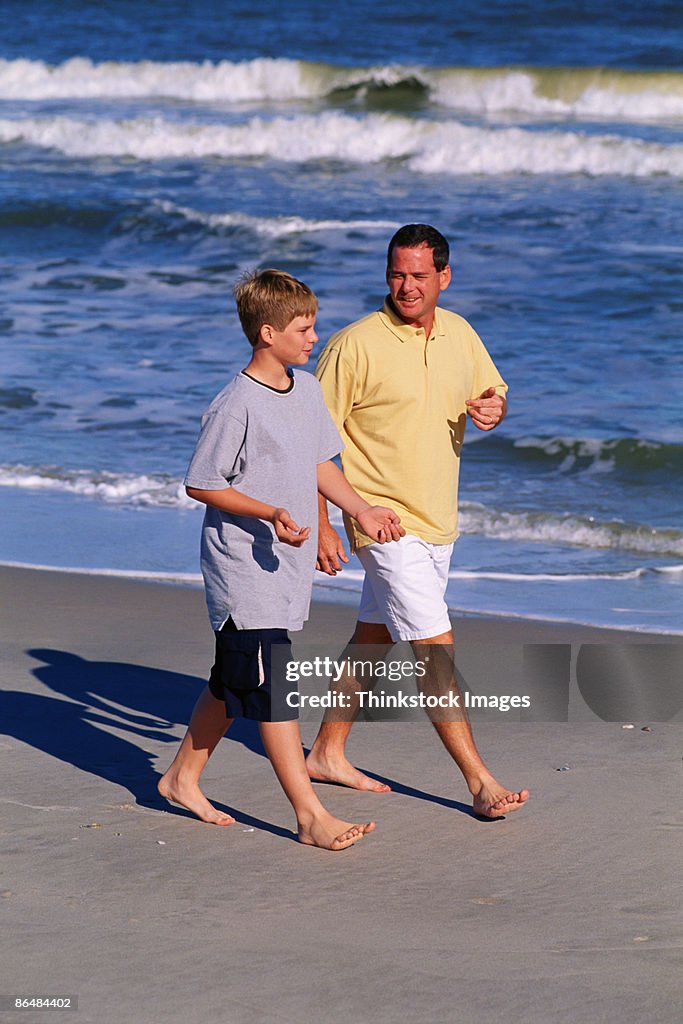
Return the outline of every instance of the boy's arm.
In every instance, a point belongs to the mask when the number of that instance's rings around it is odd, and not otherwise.
[[[372,506],[358,495],[335,464],[331,460],[318,464],[317,471],[318,489],[321,494],[357,520],[364,532],[374,541],[381,543],[393,540],[397,541],[406,533],[400,525],[400,519],[393,510],[379,506]]]
[[[188,486],[186,490],[188,496],[198,501],[234,515],[257,518],[271,523],[274,527],[277,536],[280,541],[297,547],[302,545],[310,536],[310,528],[300,528],[294,521],[287,510],[281,507],[276,507],[256,500],[231,487],[218,490],[208,490],[195,488]]]

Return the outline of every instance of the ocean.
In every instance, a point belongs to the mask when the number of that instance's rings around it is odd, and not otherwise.
[[[461,536],[455,547],[447,598],[453,610],[681,634],[683,605],[681,494],[681,341],[683,221],[683,8],[680,3],[435,2],[431,5],[293,0],[288,6],[234,2],[5,2],[0,52],[0,342],[3,376],[0,386],[0,562],[141,575],[197,585],[200,515],[180,486],[205,406],[250,355],[232,306],[231,287],[240,272],[258,265],[282,267],[312,285],[320,300],[320,339],[382,304],[386,243],[396,227],[413,220],[434,223],[451,241],[453,282],[442,303],[471,320],[510,386],[508,418],[492,435],[468,429],[461,475]],[[316,598],[356,601],[362,575],[355,559],[337,579],[317,575]]]

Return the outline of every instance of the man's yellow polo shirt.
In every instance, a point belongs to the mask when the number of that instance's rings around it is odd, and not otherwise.
[[[333,335],[320,355],[316,372],[329,410],[345,445],[342,455],[343,470],[351,485],[371,504],[389,505],[397,512],[407,533],[436,544],[448,544],[457,537],[457,500],[460,457],[466,422],[466,399],[476,399],[492,385],[502,395],[508,389],[476,332],[461,316],[437,307],[432,332],[427,341],[424,330],[405,325],[387,300],[382,308]],[[345,516],[347,534],[354,550],[371,542],[354,521]]]

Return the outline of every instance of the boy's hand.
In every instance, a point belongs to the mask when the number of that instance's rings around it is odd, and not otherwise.
[[[381,544],[392,541],[397,541],[405,534],[405,530],[400,525],[400,518],[392,509],[379,506],[369,506],[356,514],[356,518],[363,531],[374,541]]]
[[[276,535],[279,540],[292,546],[299,547],[307,540],[310,535],[310,528],[299,528],[286,509],[282,508],[276,508],[273,513],[271,521],[275,529]]]

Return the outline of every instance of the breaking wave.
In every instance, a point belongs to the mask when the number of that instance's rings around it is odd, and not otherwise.
[[[659,556],[683,557],[683,531],[671,528],[652,527],[648,525],[625,523],[617,520],[605,521],[588,516],[542,512],[511,512],[489,508],[473,503],[460,504],[460,529],[463,534],[475,534],[507,540],[541,542],[551,545],[571,546],[584,548],[617,550]]]
[[[200,103],[235,103],[311,101],[343,101],[376,108],[408,109],[424,102],[478,115],[512,113],[532,117],[568,117],[605,120],[648,121],[683,119],[683,73],[670,71],[642,72],[603,68],[523,67],[432,67],[421,65],[395,65],[351,67],[286,59],[261,58],[242,62],[118,62],[94,63],[89,59],[78,56],[58,65],[24,59],[0,61],[0,100],[114,99],[142,99],[161,98]]]
[[[47,490],[94,498],[110,503],[144,507],[164,507],[197,508],[199,504],[187,497],[182,483],[176,478],[166,475],[146,475],[124,474],[107,471],[95,472],[83,469],[72,470],[53,466],[29,466],[19,464],[0,466],[0,486],[32,490]]]
[[[360,117],[330,110],[324,113],[270,118],[255,117],[238,124],[181,123],[154,117],[124,120],[82,119],[60,116],[19,119],[0,119],[0,143],[28,145],[55,150],[71,158],[132,158],[144,161],[183,159],[271,160],[300,164],[312,161],[335,161],[353,164],[366,164],[401,159],[416,173],[453,175],[554,174],[576,174],[648,177],[660,175],[683,178],[683,144],[665,144],[607,134],[594,135],[556,129],[539,131],[519,128],[482,128],[463,124],[372,113]]]
[[[332,219],[313,219],[296,216],[279,216],[267,218],[258,217],[238,212],[213,213],[200,211],[163,200],[157,200],[154,205],[169,217],[178,217],[187,222],[200,225],[217,232],[238,228],[245,229],[259,235],[274,238],[285,237],[290,235],[320,231],[356,231],[395,230],[399,225],[396,221],[353,219],[347,221]]]
[[[662,473],[683,475],[683,447],[677,444],[634,438],[609,439],[556,437],[548,438],[527,436],[519,438],[511,442],[496,439],[497,446],[503,444],[512,447],[516,456],[523,455],[526,461],[555,466],[559,472],[566,473],[581,471],[592,473],[602,473],[614,471],[640,475]]]

